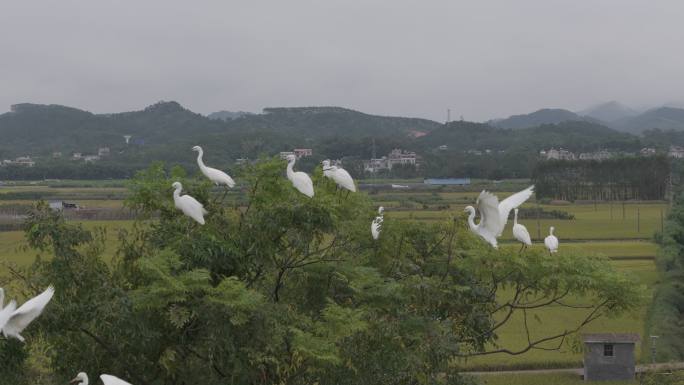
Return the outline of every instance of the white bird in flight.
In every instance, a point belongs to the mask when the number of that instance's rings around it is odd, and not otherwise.
[[[380,239],[379,238],[382,227],[382,223],[384,222],[384,207],[380,206],[378,209],[378,213],[379,215],[372,221],[371,226],[371,234],[374,240]]]
[[[175,182],[171,185],[174,189],[173,196],[175,207],[183,212],[187,216],[193,219],[201,225],[205,225],[204,215],[208,214],[201,203],[191,196],[186,194],[186,195],[181,196],[182,186],[180,182]]]
[[[468,223],[471,230],[482,238],[495,248],[498,248],[497,238],[502,234],[508,219],[511,210],[519,206],[532,196],[534,186],[531,186],[526,189],[512,195],[505,199],[499,203],[498,198],[490,192],[484,191],[481,192],[476,202],[481,218],[480,223],[476,225],[474,221],[476,211],[473,206],[467,206],[464,211],[469,212]]]
[[[104,385],[133,385],[117,377],[111,375],[103,374],[100,377]],[[83,372],[79,372],[74,379],[70,381],[70,384],[85,385],[89,385],[89,380],[87,374]]]
[[[544,242],[545,246],[549,251],[549,253],[556,253],[558,250],[559,245],[559,241],[557,237],[553,234],[555,229],[552,225],[549,230],[550,230],[549,235],[545,238]]]
[[[224,185],[230,188],[234,188],[235,184],[234,180],[227,174],[220,170],[206,166],[203,161],[203,149],[199,146],[194,146],[191,150],[198,152],[197,163],[202,173],[203,174],[214,183],[217,185]]]
[[[330,160],[325,160],[322,162],[323,168],[323,172],[324,176],[331,179],[340,187],[352,192],[356,192],[356,187],[354,183],[353,179],[347,171],[337,166],[330,164]]]
[[[531,238],[529,233],[525,226],[517,222],[519,208],[514,208],[514,222],[512,230],[513,234],[516,239],[522,243],[521,248],[519,252],[522,252],[527,246],[531,246],[532,244]]]
[[[54,294],[54,286],[49,286],[43,293],[27,301],[21,306],[15,309],[16,305],[16,301],[11,301],[8,305],[0,311],[0,327],[5,338],[15,338],[22,342],[26,340],[19,334],[43,312],[44,308],[50,301]]]
[[[311,179],[306,173],[302,172],[297,172],[293,171],[293,167],[295,163],[296,159],[295,155],[291,154],[287,156],[288,165],[287,166],[287,178],[291,181],[293,186],[299,191],[310,198],[314,196],[314,191],[313,184]]]

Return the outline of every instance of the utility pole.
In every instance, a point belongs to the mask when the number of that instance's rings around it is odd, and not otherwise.
[[[450,118],[450,109],[447,109],[447,115],[446,124],[448,124],[449,123],[451,119]]]
[[[651,340],[651,354],[652,364],[655,364],[656,362],[656,341],[659,337],[660,336],[652,335],[650,336]]]

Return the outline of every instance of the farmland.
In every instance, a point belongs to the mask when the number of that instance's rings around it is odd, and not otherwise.
[[[589,325],[584,331],[601,332],[630,332],[643,333],[644,317],[653,285],[656,279],[656,271],[653,259],[657,249],[651,240],[655,232],[660,231],[667,208],[666,202],[539,202],[529,202],[521,210],[540,210],[543,214],[554,213],[560,218],[540,218],[525,216],[521,221],[529,230],[535,244],[533,248],[540,249],[544,246],[539,242],[547,235],[549,226],[554,226],[561,243],[561,252],[570,251],[594,255],[598,258],[608,257],[615,268],[628,274],[635,284],[641,284],[648,289],[644,292],[645,301],[638,311],[613,318],[603,318]],[[467,191],[460,191],[456,188],[427,188],[422,185],[403,190],[366,188],[373,203],[387,207],[385,221],[399,221],[412,220],[433,222],[453,219],[465,220],[464,207],[473,204],[481,187],[492,188],[503,199],[511,190],[525,188],[526,181],[517,181],[489,186],[481,180],[482,186],[470,186]],[[121,209],[127,191],[119,181],[104,181],[99,183],[80,184],[76,182],[65,182],[6,186],[0,188],[0,206],[28,205],[40,198],[69,201],[90,209]],[[581,353],[571,347],[572,340],[556,351],[534,350],[518,356],[494,355],[454,361],[453,365],[469,370],[581,366]],[[562,331],[582,318],[582,309],[547,307],[532,314],[537,320],[531,326],[533,336]],[[31,262],[36,253],[24,248],[24,236],[20,230],[0,232],[0,260],[23,265]],[[88,228],[104,227],[107,231],[105,256],[111,257],[116,253],[117,229],[131,227],[131,220],[84,220],[83,225]],[[523,319],[518,315],[499,332],[499,342],[512,348],[527,343],[522,326]],[[512,239],[509,225],[502,237],[502,247],[517,252],[519,247]],[[561,375],[546,378],[560,384],[575,384],[574,380]],[[499,379],[491,376],[486,383],[498,384]],[[637,347],[637,358],[641,360],[644,348]],[[520,383],[531,383],[521,377]]]

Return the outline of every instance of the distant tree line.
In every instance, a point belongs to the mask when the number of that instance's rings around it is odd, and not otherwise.
[[[536,188],[537,198],[546,198],[572,201],[579,200],[658,200],[665,199],[670,177],[670,161],[664,155],[654,157],[628,157],[599,161],[557,161],[539,162],[533,172],[533,178]]]

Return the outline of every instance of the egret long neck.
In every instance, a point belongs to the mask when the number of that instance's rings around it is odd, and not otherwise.
[[[514,225],[517,225],[518,212],[516,211],[514,211]]]
[[[550,235],[553,236],[554,234],[554,228],[550,228]]]
[[[470,210],[468,218],[468,223],[471,229],[474,230],[478,228],[478,227],[474,222],[475,212]]]
[[[203,150],[200,149],[198,152],[198,154],[197,161],[198,165],[201,169],[206,167],[204,163],[203,162]]]
[[[176,188],[173,193],[174,200],[176,200],[180,197],[181,189],[182,188]]]
[[[291,180],[294,175],[293,166],[295,162],[292,160],[293,161],[288,161],[287,170],[287,175]]]
[[[0,310],[2,310],[4,306],[4,291],[1,287],[0,289]]]

